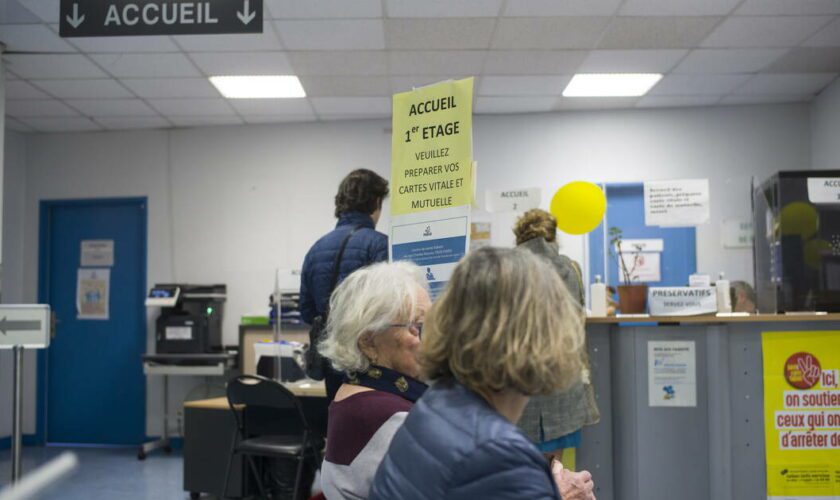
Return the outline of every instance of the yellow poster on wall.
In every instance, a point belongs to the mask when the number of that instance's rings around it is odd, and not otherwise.
[[[799,499],[840,499],[840,375],[840,331],[818,331],[814,332],[764,332],[762,338],[764,390],[765,437],[768,499]]]
[[[473,77],[456,81],[447,81],[393,95],[392,141],[391,214],[397,215],[450,208],[471,204],[473,194],[472,113]]]

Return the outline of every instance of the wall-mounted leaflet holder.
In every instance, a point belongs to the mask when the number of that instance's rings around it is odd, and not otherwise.
[[[44,349],[49,346],[51,321],[50,305],[32,304],[30,305],[0,305],[0,349],[10,349],[14,351],[13,378],[12,416],[12,453],[11,484],[17,483],[21,474],[22,427],[23,349]]]

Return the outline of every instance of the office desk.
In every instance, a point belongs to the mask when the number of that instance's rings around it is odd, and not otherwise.
[[[222,498],[228,458],[235,436],[235,420],[225,397],[185,402],[184,407],[184,490],[190,492],[192,498],[197,498],[200,493],[207,493]],[[324,383],[309,380],[285,384],[292,392],[301,399],[304,411],[312,426],[325,435],[327,402]],[[249,495],[251,491],[244,463],[240,457],[236,457],[232,465],[228,497],[238,498]],[[255,422],[260,428],[264,425],[270,428],[277,428],[278,422]]]

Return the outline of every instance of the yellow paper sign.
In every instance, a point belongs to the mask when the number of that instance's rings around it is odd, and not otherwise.
[[[826,498],[840,498],[840,379],[840,331],[820,331],[816,332],[764,332],[762,338],[763,349],[765,436],[768,498],[803,499],[815,497]]]
[[[392,216],[469,205],[473,202],[472,122],[472,107],[473,77],[457,81],[448,81],[393,95],[392,173],[391,210]]]

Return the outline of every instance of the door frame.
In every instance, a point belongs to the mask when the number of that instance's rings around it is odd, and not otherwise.
[[[38,279],[38,303],[49,303],[49,291],[50,275],[49,262],[50,234],[50,216],[54,208],[67,207],[105,207],[130,204],[145,206],[141,220],[141,256],[141,296],[145,296],[147,287],[148,235],[148,197],[105,197],[101,198],[71,199],[39,200]],[[47,396],[48,366],[46,349],[37,350],[36,429],[34,437],[34,445],[47,445],[47,419],[48,405]],[[148,337],[145,306],[143,302],[137,304],[140,321],[139,326],[145,337]],[[146,404],[146,379],[144,375],[142,383],[144,396],[142,403],[145,422]]]

